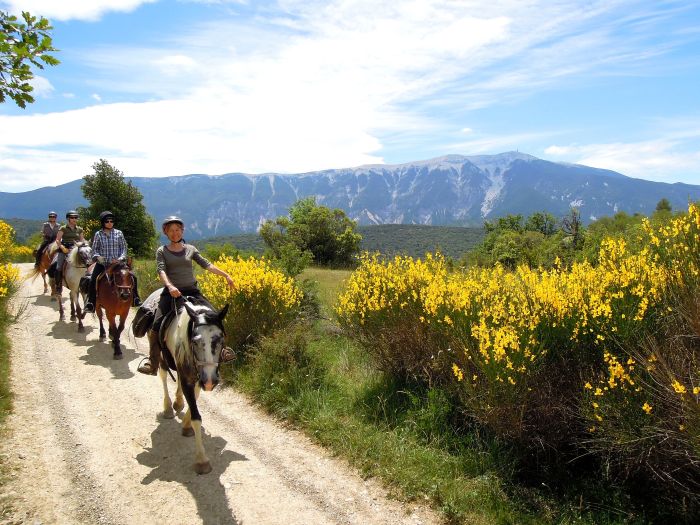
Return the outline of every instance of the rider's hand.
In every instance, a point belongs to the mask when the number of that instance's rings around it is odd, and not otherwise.
[[[60,248],[63,253],[66,254],[69,252],[68,248],[64,247],[66,246],[60,245]]]
[[[101,264],[104,264],[104,257],[102,256],[98,256],[97,258],[97,262]]]
[[[169,287],[168,285],[168,290],[171,296],[175,298],[179,297],[182,295],[178,288],[172,285],[171,284]]]

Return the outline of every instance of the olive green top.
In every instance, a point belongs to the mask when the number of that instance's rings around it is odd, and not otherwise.
[[[62,244],[71,244],[76,242],[80,240],[83,230],[80,226],[76,226],[75,229],[71,228],[68,224],[65,224],[60,227],[59,231],[63,232],[63,235],[61,239]]]

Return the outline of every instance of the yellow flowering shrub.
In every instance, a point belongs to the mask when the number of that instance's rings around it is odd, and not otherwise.
[[[234,282],[234,288],[229,287],[226,281],[220,276],[206,272],[198,278],[202,293],[218,308],[222,308],[225,304],[229,304],[229,311],[225,320],[225,325],[229,341],[238,347],[254,343],[261,335],[266,335],[290,322],[296,315],[302,299],[302,293],[293,280],[274,268],[264,259],[247,258],[223,256],[214,264],[231,276]]]
[[[7,297],[15,287],[19,279],[19,270],[10,264],[12,261],[12,254],[14,247],[14,229],[4,221],[0,221],[0,299]],[[2,304],[1,308],[6,307]]]

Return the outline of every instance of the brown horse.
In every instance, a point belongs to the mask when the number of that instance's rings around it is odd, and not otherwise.
[[[114,261],[98,279],[96,286],[97,291],[95,309],[100,323],[100,340],[104,341],[106,334],[103,325],[103,308],[109,324],[109,336],[113,343],[113,359],[122,359],[122,353],[120,345],[120,336],[123,330],[132,302],[132,291],[134,283],[133,277],[127,264],[119,261]],[[116,316],[120,317],[118,327],[116,321]]]
[[[50,285],[51,296],[52,300],[56,300],[55,295],[54,283],[51,279],[47,284],[47,273],[56,252],[57,248],[56,244],[52,242],[52,243],[45,247],[40,258],[40,262],[39,267],[34,269],[30,275],[30,278],[35,279],[38,275],[42,276],[44,288],[43,293],[45,294],[49,292],[49,283]]]

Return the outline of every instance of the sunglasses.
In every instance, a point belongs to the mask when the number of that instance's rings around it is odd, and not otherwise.
[[[114,220],[110,219],[108,219],[103,222],[107,223],[114,223]]]

